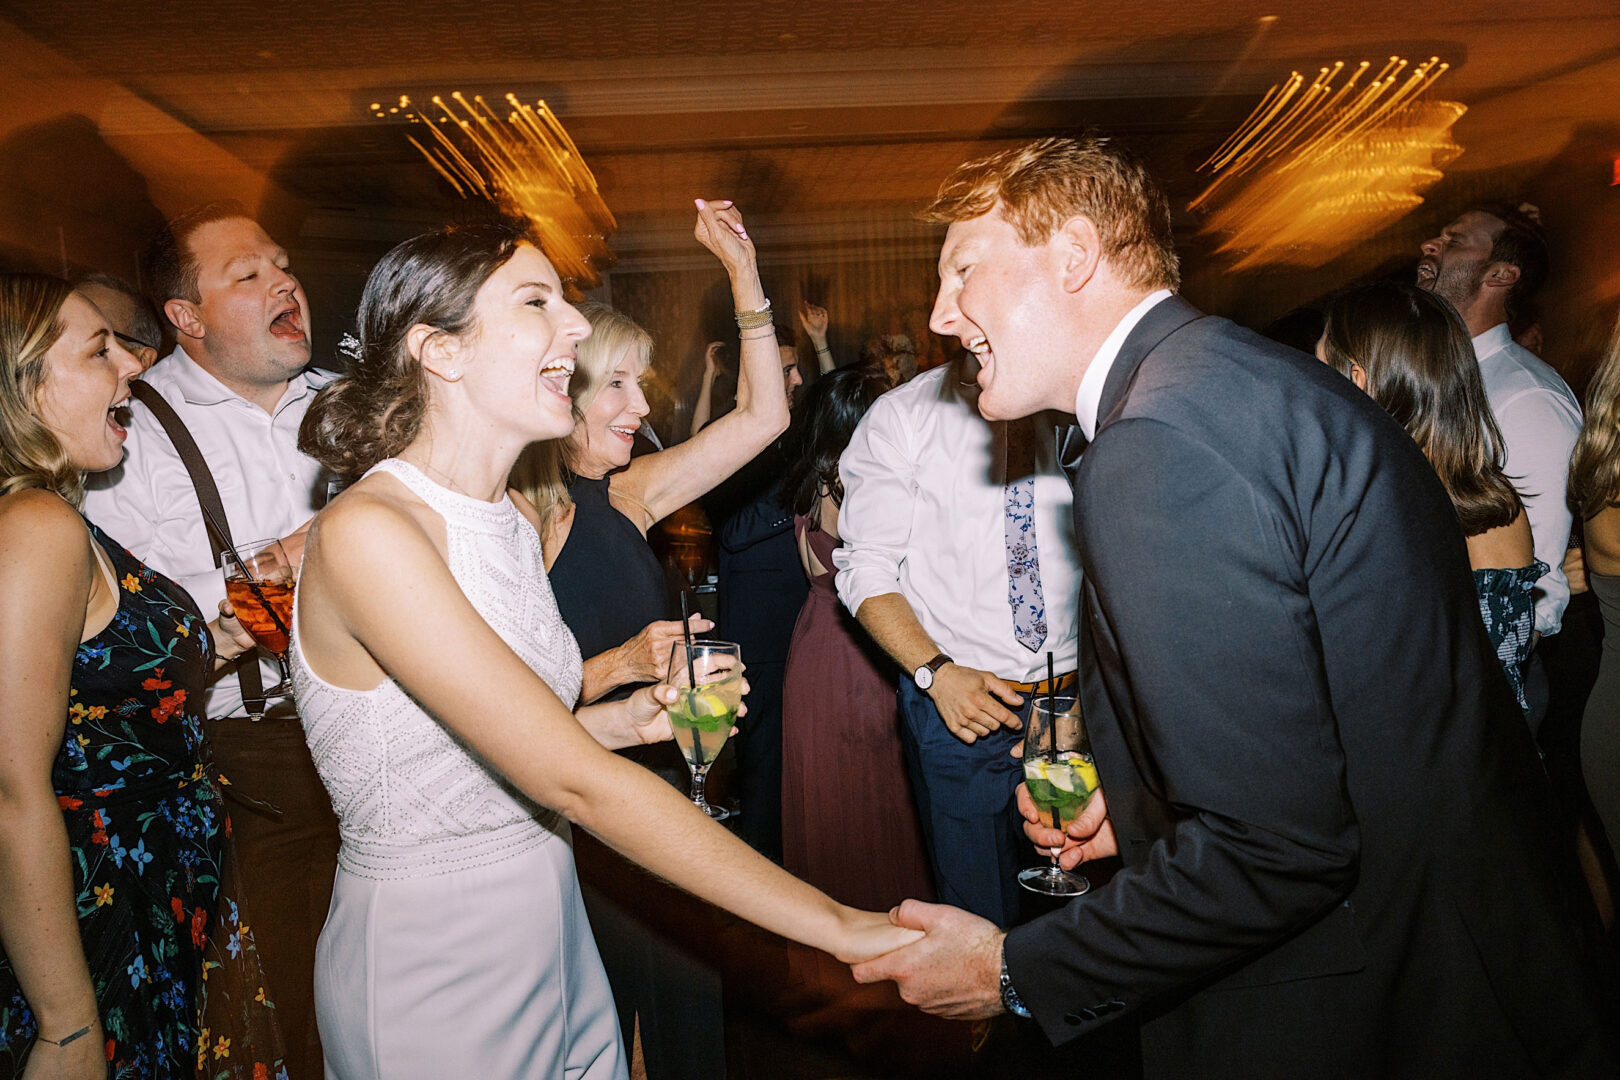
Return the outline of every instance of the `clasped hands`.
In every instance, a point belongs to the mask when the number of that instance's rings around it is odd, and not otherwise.
[[[888,913],[893,926],[923,932],[923,937],[885,954],[851,965],[857,982],[896,981],[902,999],[932,1014],[955,1020],[981,1020],[1002,1012],[999,977],[1004,933],[989,921],[952,907],[907,900]],[[1043,851],[1057,850],[1062,867],[1070,869],[1082,862],[1117,854],[1117,845],[1101,789],[1093,793],[1083,813],[1061,831],[1043,826],[1025,785],[1021,784],[1017,790],[1017,805],[1026,822],[1025,833]]]

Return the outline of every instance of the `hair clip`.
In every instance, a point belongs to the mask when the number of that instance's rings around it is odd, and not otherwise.
[[[357,363],[362,360],[362,346],[360,340],[351,333],[345,331],[338,341],[337,350],[349,359]]]

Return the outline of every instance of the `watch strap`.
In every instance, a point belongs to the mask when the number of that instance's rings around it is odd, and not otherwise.
[[[1008,1013],[1023,1019],[1030,1019],[1032,1014],[1014,988],[1008,971],[1004,949],[1000,961],[1000,969],[999,982],[1001,1003]]]

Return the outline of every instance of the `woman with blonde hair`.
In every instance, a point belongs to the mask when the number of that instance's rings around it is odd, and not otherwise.
[[[1583,523],[1585,562],[1589,587],[1598,600],[1605,628],[1599,674],[1588,700],[1581,728],[1581,759],[1585,781],[1617,858],[1620,862],[1620,322],[1588,389],[1584,423],[1571,458],[1568,495],[1577,519]]]
[[[640,384],[649,372],[652,337],[622,313],[600,304],[580,305],[593,331],[580,347],[573,392],[577,424],[568,438],[545,441],[527,449],[514,473],[513,486],[530,498],[540,515],[550,577],[563,615],[586,657],[584,701],[591,701],[619,687],[655,682],[665,674],[671,644],[682,636],[660,562],[645,541],[650,527],[713,489],[760,453],[788,427],[790,398],[800,382],[792,349],[781,347],[758,273],[754,247],[729,200],[700,205],[695,237],[721,260],[730,279],[741,341],[736,408],[675,447],[632,458],[633,440],[649,410]]]
[[[83,473],[111,469],[122,461],[125,430],[119,421],[141,363],[124,349],[99,309],[59,278],[0,274],[0,1077],[191,1078],[212,1049],[200,1019],[207,947],[219,906],[226,827],[218,790],[206,767],[200,702],[211,670],[253,645],[234,618],[206,622],[182,588],[146,567],[79,513]],[[270,1048],[236,1040],[235,1061],[218,1061],[208,1075],[242,1069],[278,1067]]]
[[[1451,499],[1464,535],[1483,618],[1504,672],[1522,710],[1527,710],[1523,669],[1532,645],[1534,583],[1548,568],[1534,557],[1530,528],[1520,495],[1503,471],[1503,439],[1489,406],[1466,326],[1447,300],[1405,282],[1387,281],[1348,290],[1330,300],[1317,356],[1351,379],[1408,431],[1430,462]]]
[[[300,448],[353,483],[315,519],[300,572],[290,656],[295,695],[313,756],[339,817],[342,845],[330,912],[316,951],[316,1005],[329,1078],[625,1078],[629,1070],[614,1007],[577,884],[570,821],[668,881],[765,928],[850,960],[886,951],[918,936],[838,904],[756,855],[661,780],[608,750],[669,739],[670,686],[645,687],[623,700],[577,708],[582,675],[579,648],[560,617],[543,566],[539,515],[507,482],[520,451],[533,441],[565,438],[575,425],[569,385],[590,326],[569,302],[552,264],[526,235],[502,226],[472,226],[427,233],[396,246],[374,268],[359,304],[359,359],[313,401],[300,432]],[[725,216],[709,210],[703,227],[728,228]]]

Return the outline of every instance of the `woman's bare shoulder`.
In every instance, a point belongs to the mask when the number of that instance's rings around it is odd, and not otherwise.
[[[7,563],[24,560],[42,565],[59,562],[65,557],[81,561],[89,554],[90,535],[77,511],[56,493],[39,489],[26,489],[0,497],[0,548]]]

